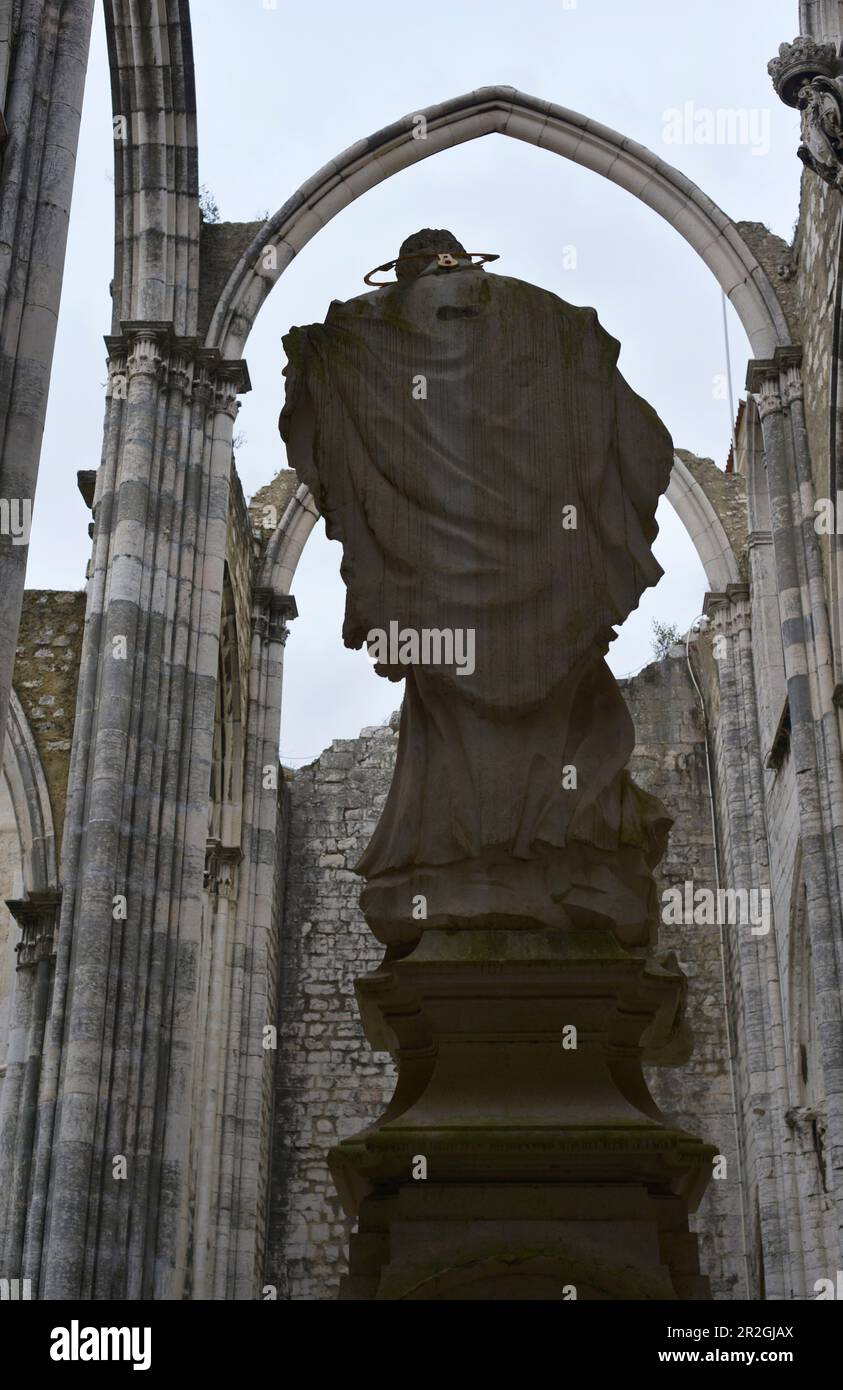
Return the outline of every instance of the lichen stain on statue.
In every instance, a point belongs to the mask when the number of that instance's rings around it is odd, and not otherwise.
[[[658,911],[652,870],[664,853],[670,821],[660,803],[635,785],[625,769],[635,744],[632,722],[605,657],[615,631],[662,573],[651,552],[658,499],[667,487],[674,458],[671,438],[653,410],[631,390],[616,368],[619,345],[600,325],[594,310],[570,306],[550,292],[477,266],[450,233],[423,231],[402,245],[395,282],[330,308],[324,324],[292,329],[285,339],[287,395],[280,426],[291,464],[312,491],[330,536],[342,542],[346,592],[345,645],[372,648],[379,675],[406,682],[394,779],[380,822],[356,870],[367,880],[360,902],[371,927],[384,942],[417,940],[424,926],[609,927],[624,947],[652,948]]]

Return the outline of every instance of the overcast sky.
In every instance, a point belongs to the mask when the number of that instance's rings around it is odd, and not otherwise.
[[[226,220],[249,220],[277,209],[305,179],[343,149],[401,116],[483,85],[506,84],[586,114],[644,144],[680,169],[736,220],[760,221],[790,241],[799,207],[798,118],[774,97],[766,62],[799,29],[797,0],[710,0],[681,6],[671,0],[457,0],[430,6],[344,0],[192,0],[199,113],[200,175]],[[264,307],[246,350],[253,386],[240,414],[237,464],[247,499],[286,463],[276,424],[282,398],[282,335],[291,325],[323,320],[330,301],[364,293],[364,272],[396,255],[402,239],[422,226],[448,226],[469,249],[499,252],[499,273],[531,280],[575,304],[595,306],[603,324],[622,344],[620,367],[630,384],[656,407],[677,443],[724,466],[730,441],[729,408],[722,389],[725,352],[720,287],[690,247],[658,215],[604,179],[546,151],[496,134],[426,159],[364,195],[332,221],[294,260]],[[102,18],[98,8],[84,110],[59,332],[29,557],[28,588],[77,589],[84,585],[90,518],[76,489],[76,471],[99,465],[113,253],[113,157],[109,84]],[[399,689],[374,676],[365,654],[345,651],[340,636],[344,595],[338,573],[340,549],[318,528],[306,548],[294,585],[300,614],[287,643],[281,748],[284,761],[307,762],[329,743],[385,718],[398,701]],[[636,670],[649,660],[652,617],[685,628],[699,613],[707,584],[690,539],[664,502],[656,551],[666,575],[626,623],[609,656],[617,675]],[[751,121],[748,144],[678,143],[670,112],[687,110],[745,109]],[[739,321],[729,308],[735,401],[743,392],[749,346]]]

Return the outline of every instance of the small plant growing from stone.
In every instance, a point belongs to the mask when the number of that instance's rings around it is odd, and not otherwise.
[[[206,185],[201,185],[199,189],[199,208],[202,221],[206,223],[218,223],[222,220],[216,199]]]
[[[680,641],[680,635],[676,625],[662,623],[655,619],[652,622],[652,650],[656,660],[661,660],[667,656],[671,647]]]

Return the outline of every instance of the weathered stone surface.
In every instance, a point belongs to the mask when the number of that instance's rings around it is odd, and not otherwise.
[[[200,234],[201,273],[199,279],[199,291],[197,328],[202,337],[207,332],[213,312],[233,265],[260,228],[261,222],[222,222],[216,223],[202,222]]]
[[[711,503],[725,531],[741,570],[745,575],[747,563],[747,517],[745,480],[737,473],[727,474],[710,459],[701,458],[681,448],[675,451],[690,470]]]
[[[294,469],[282,469],[268,484],[256,492],[249,503],[249,515],[253,526],[259,528],[262,542],[266,543],[270,536],[273,528],[282,520],[287,506],[294,495],[299,484],[299,479]]]
[[[15,688],[35,737],[48,785],[58,846],[63,831],[85,613],[85,592],[30,591],[24,593],[15,669]]]
[[[329,1147],[381,1113],[392,1092],[396,1069],[387,1054],[372,1054],[357,1017],[352,981],[378,965],[383,951],[367,931],[356,900],[360,883],[350,871],[369,835],[389,787],[396,749],[395,715],[391,727],[363,730],[359,739],[338,741],[313,764],[290,775],[291,824],[282,953],[282,995],[269,1266],[293,1299],[333,1297],[346,1266],[344,1252],[350,1225],[341,1212],[326,1162]],[[660,929],[663,946],[674,950],[689,979],[687,1012],[695,1049],[685,1064],[647,1069],[648,1084],[669,1120],[714,1142],[728,1159],[727,1178],[711,1183],[692,1226],[700,1235],[701,1263],[717,1298],[743,1297],[738,1182],[718,929],[691,926]],[[667,658],[621,686],[636,727],[637,742],[630,769],[641,785],[661,798],[674,820],[668,852],[659,872],[659,889],[691,879],[697,887],[713,887],[711,836],[703,736],[697,701],[682,658]],[[328,869],[319,861],[340,856],[345,867]]]

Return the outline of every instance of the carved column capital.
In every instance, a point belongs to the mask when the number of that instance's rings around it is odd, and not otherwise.
[[[238,891],[239,866],[243,856],[240,847],[226,846],[217,840],[209,840],[206,849],[204,876],[204,887],[212,897],[236,900]]]
[[[109,350],[107,361],[108,380],[107,387],[107,394],[111,394],[114,378],[126,376],[128,352],[127,345],[121,340],[105,339]]]
[[[256,587],[253,594],[254,605],[252,619],[252,632],[263,640],[273,640],[285,645],[289,631],[288,624],[299,616],[296,601],[292,594],[282,595],[267,587]]]
[[[756,359],[749,362],[746,384],[748,391],[754,396],[761,421],[770,415],[784,411],[794,400],[801,399],[803,392],[801,371],[802,349],[799,345],[777,347],[771,359]]]
[[[748,584],[730,584],[727,589],[729,603],[728,610],[728,619],[730,631],[735,634],[742,630],[750,630],[752,619],[752,606],[750,590]]]
[[[240,402],[237,395],[237,387],[231,380],[223,379],[222,381],[216,380],[214,384],[213,398],[215,411],[220,414],[226,414],[234,422],[240,409]]]
[[[785,368],[783,374],[783,398],[786,406],[790,406],[793,402],[804,399],[804,389],[800,363],[789,363]]]
[[[193,380],[193,391],[196,398],[209,409],[213,404],[215,395],[215,385],[211,373],[201,363],[197,363]]]
[[[758,378],[754,386],[750,388],[754,394],[759,415],[762,421],[772,414],[781,413],[783,408],[780,377],[777,369],[775,372]]]
[[[208,373],[220,390],[225,386],[231,388],[234,395],[245,394],[251,390],[251,383],[247,365],[244,359],[224,359],[218,349],[201,347],[196,350],[196,360]]]
[[[249,391],[251,386],[247,364],[241,359],[224,359],[218,349],[201,347],[198,337],[176,335],[173,323],[161,321],[127,321],[122,323],[120,333],[106,336],[110,374],[154,375],[187,391],[194,380],[208,391],[208,399],[233,417],[238,409],[234,397]]]
[[[61,892],[57,890],[46,890],[29,894],[22,900],[7,900],[6,906],[21,930],[21,938],[15,947],[18,970],[37,966],[40,961],[54,959],[56,951]]]
[[[162,341],[160,335],[152,332],[139,331],[131,340],[126,361],[127,375],[129,381],[139,377],[147,377],[156,381],[163,380],[165,361],[162,351]]]
[[[752,612],[752,605],[749,585],[743,583],[728,584],[726,592],[710,592],[706,594],[703,606],[703,613],[710,621],[715,634],[724,637],[736,636],[741,630],[751,630]],[[716,651],[715,656],[719,659]]]
[[[189,396],[192,392],[194,376],[193,364],[194,362],[193,355],[182,347],[174,346],[171,352],[168,367],[168,384],[179,389],[185,396]]]

